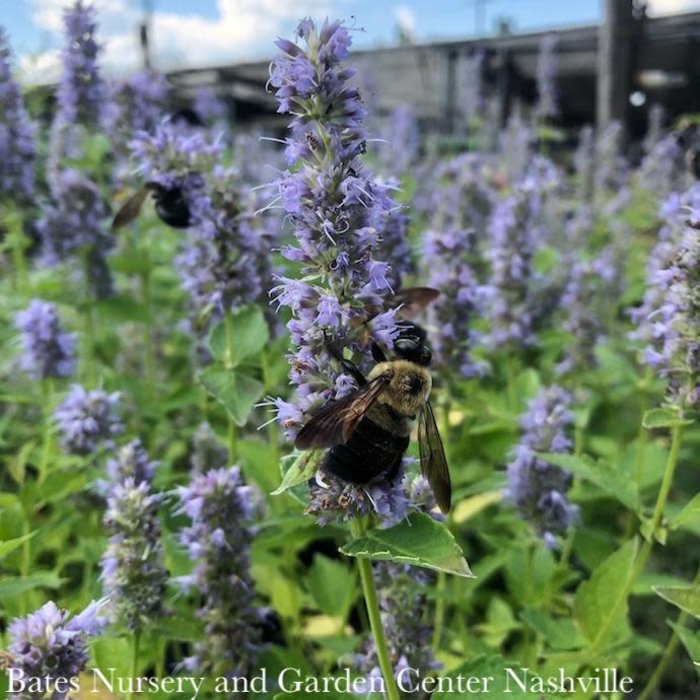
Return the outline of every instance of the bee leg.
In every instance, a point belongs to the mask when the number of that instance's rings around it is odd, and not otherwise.
[[[330,343],[327,343],[327,349],[330,355],[339,362],[345,372],[354,378],[358,384],[358,386],[363,386],[367,384],[367,380],[357,366],[351,361],[345,358],[340,350],[334,345]]]
[[[403,459],[403,453],[398,455],[398,456],[385,473],[386,480],[393,483],[398,476]]]
[[[373,358],[377,363],[381,363],[387,360],[385,353],[382,349],[376,342],[372,341],[371,346],[371,353]]]

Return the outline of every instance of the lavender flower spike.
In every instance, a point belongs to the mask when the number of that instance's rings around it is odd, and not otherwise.
[[[28,200],[33,196],[35,184],[34,179],[34,163],[36,155],[35,138],[35,129],[25,109],[19,84],[12,79],[10,60],[10,49],[4,30],[0,27],[0,198],[7,197],[21,203]]]
[[[572,478],[569,473],[540,459],[535,453],[567,453],[571,447],[571,442],[565,432],[573,423],[573,416],[569,410],[571,395],[556,385],[542,390],[537,397],[529,403],[527,412],[521,418],[522,437],[515,449],[514,460],[507,466],[508,486],[506,495],[514,503],[523,519],[531,523],[548,546],[554,546],[557,535],[562,535],[575,521],[578,515],[578,508],[568,502],[566,495],[571,485]]]
[[[163,549],[160,540],[160,526],[158,515],[161,496],[151,493],[149,483],[145,480],[137,484],[134,478],[127,478],[121,483],[114,485],[107,502],[108,507],[104,517],[104,524],[111,536],[103,556],[101,577],[105,593],[109,600],[109,612],[111,621],[120,623],[131,631],[141,630],[147,627],[157,618],[164,614],[163,601],[168,575],[163,562]]]
[[[543,118],[557,117],[559,110],[556,80],[557,72],[557,62],[555,53],[558,42],[558,37],[552,33],[543,37],[540,43],[537,65],[537,80],[538,100],[535,111],[538,117]]]
[[[75,339],[73,334],[66,333],[61,327],[60,321],[56,308],[51,304],[35,299],[30,304],[28,308],[16,315],[15,324],[21,335],[22,355],[20,363],[21,368],[36,379],[44,379],[50,377],[69,377],[75,372]]]
[[[121,483],[130,478],[137,484],[144,482],[151,484],[158,464],[150,460],[148,454],[138,438],[122,446],[118,452],[116,459],[109,459],[106,466],[107,477],[114,483]]]
[[[238,466],[227,469],[218,469],[195,475],[189,486],[178,488],[183,511],[193,523],[182,530],[180,538],[195,566],[193,573],[179,580],[185,591],[194,588],[202,602],[198,614],[205,624],[205,633],[201,641],[195,644],[193,656],[184,661],[188,670],[224,676],[245,676],[251,671],[261,650],[261,623],[264,611],[254,606],[254,586],[250,571],[251,518],[254,506],[253,490],[243,484]]]
[[[74,679],[84,670],[88,661],[88,637],[99,635],[105,623],[99,616],[100,605],[93,601],[83,612],[71,618],[67,611],[59,609],[51,600],[38,610],[24,618],[17,618],[11,622],[8,629],[10,641],[8,652],[14,658],[8,667],[15,678],[42,678],[47,686],[57,678]],[[49,693],[52,700],[63,700],[69,691],[47,687],[43,692],[33,692],[27,691],[8,695],[9,700],[39,700]]]
[[[365,370],[368,362],[366,330],[369,320],[375,318],[370,327],[379,343],[389,344],[397,332],[392,313],[385,311],[385,299],[392,293],[388,263],[376,258],[386,212],[396,207],[387,187],[378,185],[364,171],[359,156],[366,151],[366,137],[362,122],[366,114],[357,89],[347,83],[355,72],[339,65],[347,56],[351,40],[349,32],[338,22],[325,22],[319,29],[310,18],[299,23],[295,36],[304,43],[303,47],[281,38],[277,43],[283,53],[272,62],[270,83],[276,90],[280,112],[293,114],[286,151],[288,162],[297,166],[278,181],[279,200],[294,228],[297,245],[282,250],[288,259],[301,264],[300,279],[281,278],[273,293],[278,305],[290,307],[293,316],[288,325],[295,350],[289,357],[291,365],[290,381],[298,389],[294,405],[277,399],[278,415],[289,437],[293,437],[308,412],[330,399],[345,395],[355,387],[352,377],[344,375],[327,350],[329,342],[349,349]]]
[[[119,393],[114,393],[110,395],[99,389],[88,391],[80,385],[74,385],[69,395],[56,409],[54,414],[61,436],[61,442],[67,453],[82,455],[91,454],[101,447],[109,449],[114,446],[114,438],[123,432],[123,426],[118,415],[119,403]]]

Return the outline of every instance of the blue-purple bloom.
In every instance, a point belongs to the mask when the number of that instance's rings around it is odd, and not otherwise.
[[[367,328],[379,342],[390,345],[397,332],[392,311],[384,311],[385,301],[392,292],[388,263],[376,257],[382,238],[381,226],[386,213],[395,207],[388,188],[373,181],[365,171],[359,157],[365,152],[367,137],[362,125],[366,113],[357,89],[348,83],[355,71],[341,66],[351,42],[349,31],[338,22],[326,22],[318,29],[310,18],[300,21],[296,34],[306,47],[281,39],[277,43],[283,53],[272,62],[270,85],[275,88],[280,112],[292,114],[291,135],[286,141],[287,162],[296,166],[278,181],[278,197],[294,229],[297,245],[284,248],[281,253],[288,259],[301,265],[300,279],[281,278],[272,293],[278,305],[288,307],[293,314],[288,326],[295,351],[289,355],[291,384],[297,389],[295,404],[277,399],[278,416],[288,437],[293,436],[309,411],[354,389],[353,378],[343,373],[327,349],[330,342],[350,350],[365,370],[368,365]]]
[[[100,389],[88,391],[80,385],[74,385],[66,399],[55,410],[54,415],[61,438],[61,444],[68,453],[81,455],[92,454],[101,448],[110,449],[114,446],[114,438],[123,432],[123,425],[119,416],[119,393],[108,394]]]
[[[376,146],[383,171],[398,179],[402,178],[416,162],[420,154],[421,142],[421,136],[417,121],[413,111],[409,106],[403,105],[394,109],[381,133],[381,140]]]
[[[112,485],[107,500],[107,509],[103,521],[110,538],[101,562],[101,579],[108,604],[109,620],[122,625],[132,632],[148,628],[154,621],[165,613],[164,598],[168,573],[165,567],[158,512],[162,499],[161,494],[154,494],[148,481],[137,482],[130,476],[123,481]]]
[[[253,490],[242,482],[239,467],[215,469],[194,476],[189,486],[178,488],[182,511],[193,523],[181,531],[180,540],[195,565],[193,574],[179,578],[185,592],[194,589],[201,603],[198,614],[205,627],[204,635],[194,646],[194,655],[184,660],[186,669],[218,676],[246,676],[252,669],[261,650],[261,622],[264,616],[262,609],[255,606],[254,584],[250,572],[250,546],[252,538],[251,522],[255,503]]]
[[[101,605],[93,601],[80,613],[72,617],[66,610],[59,609],[53,601],[49,601],[38,610],[23,618],[16,618],[8,625],[9,641],[8,651],[12,658],[9,668],[19,670],[25,680],[42,678],[44,684],[55,683],[57,678],[74,679],[84,670],[89,660],[88,638],[101,634],[104,624],[99,614]],[[39,692],[26,691],[9,695],[10,700],[41,700],[51,690]],[[53,690],[51,697],[55,700],[63,700],[69,693]]]
[[[101,126],[103,111],[106,104],[106,88],[99,71],[98,57],[102,49],[96,39],[97,24],[95,7],[91,4],[84,4],[82,0],[77,1],[65,10],[63,19],[65,34],[65,43],[62,56],[63,64],[63,72],[57,93],[58,107],[56,117],[57,123],[63,126],[78,124],[93,128]]]
[[[471,351],[479,341],[479,335],[472,327],[474,317],[483,312],[485,291],[478,282],[470,261],[474,248],[474,232],[458,229],[449,229],[445,231],[431,230],[425,233],[423,249],[424,264],[429,273],[427,285],[441,292],[440,297],[429,306],[428,314],[431,331],[430,340],[437,364],[457,372],[463,377],[471,377],[483,374],[485,367],[472,358]]]
[[[632,319],[640,325],[633,337],[647,342],[643,355],[644,362],[669,381],[670,401],[682,408],[696,409],[700,398],[700,207],[692,210],[688,223],[682,223],[687,216],[680,203],[689,202],[696,206],[700,205],[700,187],[695,186],[684,197],[672,196],[663,209],[667,223],[661,230],[661,239],[651,254],[649,262],[647,288],[642,306],[632,312]]]
[[[44,261],[49,265],[55,265],[77,256],[82,259],[81,274],[87,274],[91,289],[99,297],[109,296],[112,291],[112,280],[106,261],[106,255],[115,243],[114,238],[106,229],[105,222],[109,212],[98,186],[78,170],[70,168],[60,171],[52,184],[52,203],[45,208],[35,226],[42,240]]]
[[[140,440],[137,438],[124,445],[119,449],[115,458],[111,458],[107,461],[106,468],[107,477],[113,483],[122,483],[129,479],[133,479],[136,484],[143,482],[152,484],[157,466],[156,462],[151,461],[147,452]]]
[[[16,315],[15,324],[21,335],[22,354],[20,360],[20,367],[35,379],[45,379],[51,377],[69,377],[74,373],[76,364],[75,351],[75,336],[63,331],[57,309],[51,304],[35,298],[27,308]]]
[[[507,468],[508,484],[506,495],[516,506],[522,518],[531,524],[549,547],[556,545],[556,537],[565,533],[578,517],[578,507],[567,501],[567,494],[572,482],[571,474],[539,458],[536,453],[568,453],[573,445],[566,432],[573,426],[573,415],[569,409],[571,402],[571,394],[555,385],[543,389],[528,405],[528,409],[521,418],[520,424],[523,434],[514,451],[514,458]]]
[[[35,189],[34,166],[36,157],[35,128],[25,108],[20,86],[12,77],[10,59],[10,49],[4,29],[0,28],[0,198],[7,198],[23,203],[31,199]]]

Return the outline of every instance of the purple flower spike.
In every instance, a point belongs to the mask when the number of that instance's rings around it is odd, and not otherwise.
[[[194,476],[189,486],[178,488],[182,511],[191,519],[192,524],[181,531],[180,539],[195,567],[192,575],[181,578],[180,582],[185,590],[195,589],[202,602],[198,614],[205,624],[205,636],[194,647],[194,655],[185,661],[186,668],[214,675],[245,676],[251,671],[261,650],[261,622],[265,613],[254,605],[254,586],[250,571],[251,518],[256,505],[254,491],[249,487],[244,485],[238,467],[215,469]]]
[[[73,334],[68,334],[62,329],[56,308],[51,304],[35,299],[30,304],[28,308],[16,315],[15,324],[21,335],[22,354],[20,362],[22,369],[35,379],[44,379],[50,377],[69,377],[75,372],[75,339]]]
[[[20,86],[12,77],[10,60],[11,56],[10,49],[5,32],[0,27],[0,198],[6,197],[19,203],[25,203],[33,197],[35,185],[34,166],[36,156],[35,135],[35,128],[25,109]]]
[[[123,425],[119,417],[119,393],[114,393],[110,395],[99,389],[87,391],[81,385],[74,385],[69,395],[56,409],[54,414],[61,437],[61,442],[67,453],[83,455],[94,453],[100,448],[111,449],[114,445],[114,438],[123,432]]]
[[[55,682],[56,678],[74,679],[85,669],[89,659],[88,648],[88,638],[100,634],[106,622],[100,617],[100,605],[93,601],[85,610],[72,618],[67,611],[59,609],[54,602],[50,601],[40,609],[24,618],[16,618],[9,625],[8,629],[10,641],[7,652],[14,658],[8,667],[20,672],[25,680],[34,679],[45,679],[43,683]],[[11,700],[39,700],[45,693],[27,691],[7,696]],[[54,691],[51,697],[55,700],[63,700],[69,692]]]
[[[508,484],[506,495],[514,503],[523,519],[531,523],[539,535],[551,544],[556,536],[564,534],[578,517],[578,507],[569,503],[566,496],[572,481],[571,474],[538,458],[535,453],[568,453],[572,445],[566,433],[573,423],[573,416],[569,410],[571,395],[556,385],[542,390],[537,397],[529,403],[527,412],[521,418],[522,437],[515,449],[513,461],[507,466]]]

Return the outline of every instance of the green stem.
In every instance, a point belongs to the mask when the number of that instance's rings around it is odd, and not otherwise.
[[[28,536],[31,531],[30,513],[25,511],[23,526],[22,535],[28,538],[23,542],[22,549],[22,555],[20,567],[20,571],[22,579],[26,579],[30,575],[31,561],[31,540]],[[28,601],[29,591],[25,591],[22,595],[20,608],[22,616],[27,615],[29,608]]]
[[[51,449],[51,425],[52,413],[53,391],[53,378],[47,377],[41,381],[43,412],[43,427],[42,450],[39,464],[38,477],[39,484],[43,483],[47,475]]]
[[[510,410],[514,413],[517,407],[516,371],[515,363],[515,359],[512,353],[508,352],[506,359],[507,387],[508,402]]]
[[[142,252],[145,268],[141,275],[141,281],[142,301],[146,315],[143,329],[144,351],[144,366],[146,381],[146,385],[149,397],[154,399],[155,385],[155,356],[153,340],[152,305],[151,286],[150,253],[146,237],[146,242],[142,248]]]
[[[656,667],[637,700],[646,700],[651,696],[662,677],[668,665],[674,654],[680,640],[678,634],[678,629],[683,627],[689,616],[689,612],[681,611],[677,618],[673,632]],[[696,585],[700,582],[700,568],[698,568],[693,584]]]
[[[93,297],[90,285],[90,272],[89,249],[85,248],[82,253],[84,284],[84,297],[83,301],[84,307],[83,311],[84,329],[85,376],[86,380],[85,382],[88,387],[94,387],[96,382],[95,343],[95,334],[93,310]]]
[[[267,429],[268,437],[271,446],[274,465],[278,465],[280,460],[279,441],[279,428],[276,420],[268,423]],[[261,356],[261,364],[265,394],[269,395],[274,389],[271,382],[268,348],[263,348]]]
[[[375,584],[372,572],[371,563],[369,559],[358,557],[357,561],[365,603],[375,644],[378,659],[384,682],[384,687],[388,700],[401,700],[394,676],[386,639],[382,625]],[[351,523],[353,538],[359,538],[364,534],[365,530],[364,524],[360,518],[355,518]]]
[[[627,583],[613,605],[607,618],[599,630],[590,648],[591,655],[595,654],[604,640],[611,626],[616,620],[632,589],[644,568],[652,549],[655,533],[662,520],[664,509],[677,464],[682,434],[682,426],[676,425],[672,427],[671,443],[662,481],[653,513],[649,537],[645,541],[638,555]]]
[[[233,319],[230,313],[226,312],[224,316],[224,322],[226,345],[226,351],[224,363],[226,369],[232,372],[233,368],[234,336]],[[237,428],[233,419],[229,414],[228,419],[228,439],[229,463],[234,464],[237,460],[238,455],[237,442]]]
[[[29,280],[25,255],[25,249],[27,246],[27,240],[23,232],[23,221],[21,211],[15,205],[10,202],[2,210],[3,218],[6,225],[8,242],[12,250],[13,263],[15,274],[15,287],[20,296],[26,296],[29,291]]]
[[[132,679],[136,679],[138,672],[138,666],[140,647],[141,630],[136,630],[134,633],[132,643],[132,652],[131,675]],[[135,684],[135,680],[130,684],[130,690],[127,696],[127,700],[132,700],[133,696],[133,688]]]

